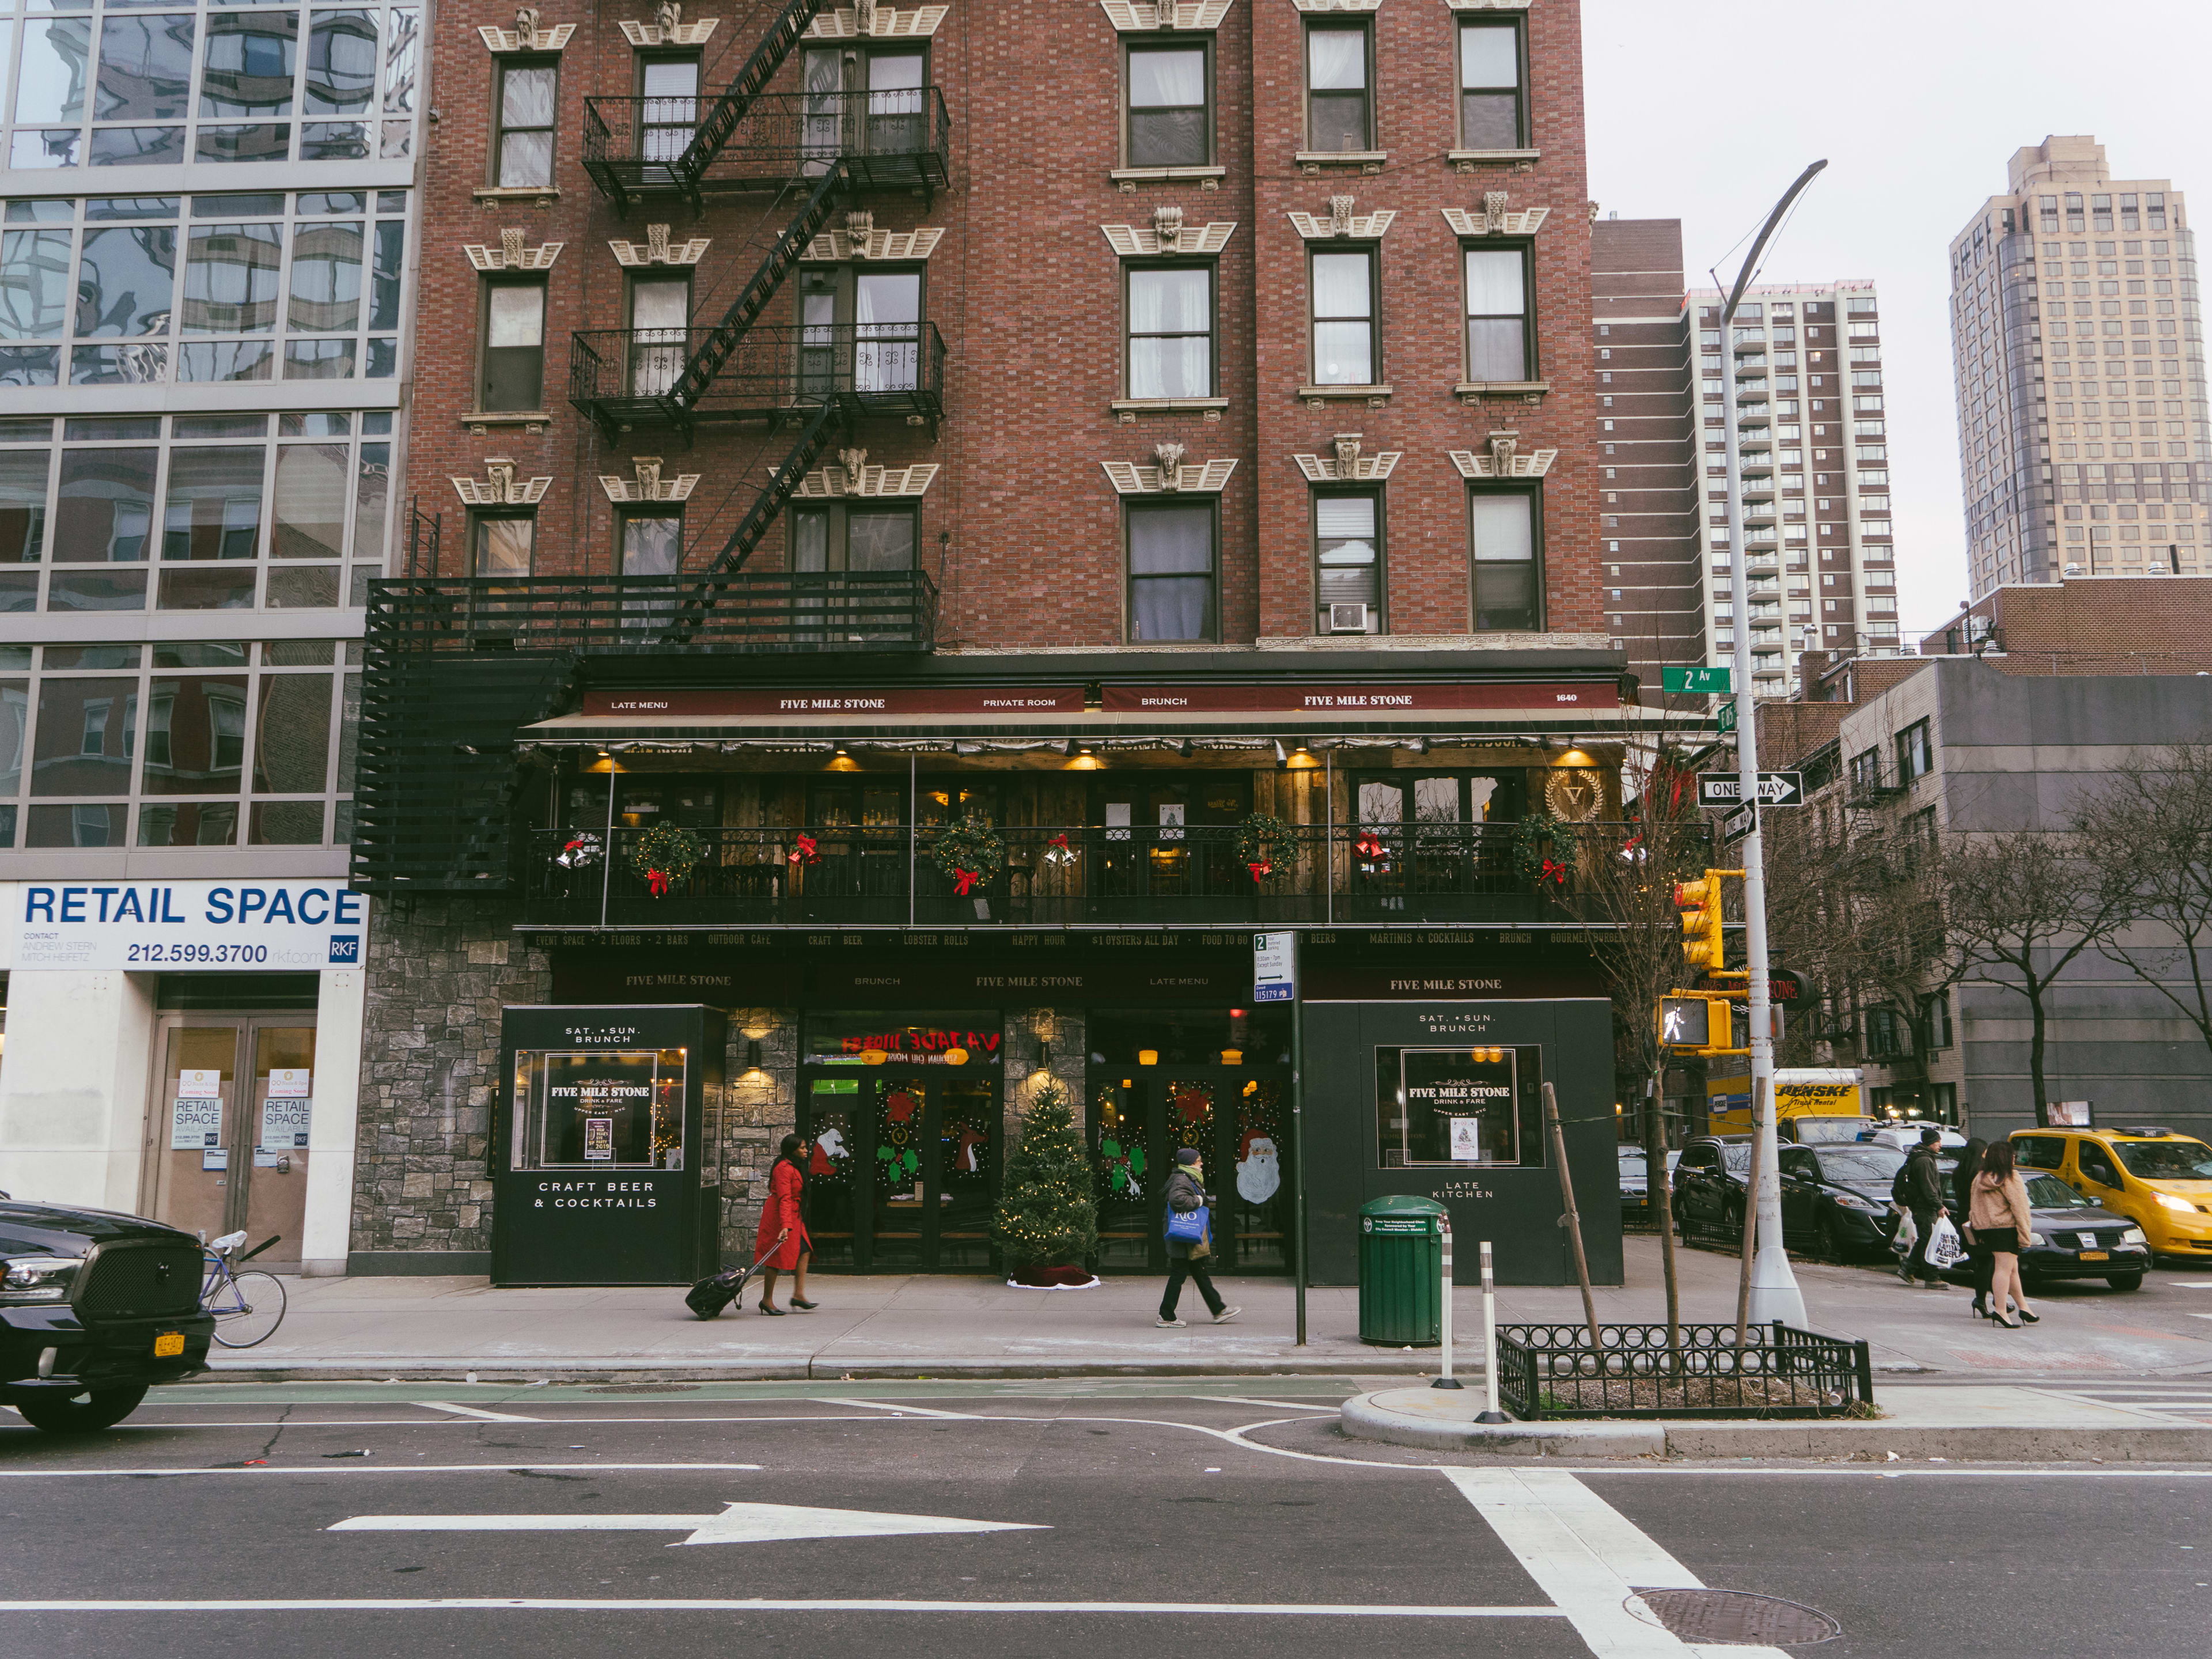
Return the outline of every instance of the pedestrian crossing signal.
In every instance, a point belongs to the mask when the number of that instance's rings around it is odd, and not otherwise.
[[[1659,1006],[1660,1041],[1662,1046],[1677,1048],[1700,1049],[1711,1047],[1711,1001],[1701,996],[1662,997]]]

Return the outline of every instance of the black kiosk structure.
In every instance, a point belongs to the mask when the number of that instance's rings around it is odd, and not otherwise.
[[[685,1285],[717,1269],[716,1206],[702,1191],[706,1101],[720,1088],[726,1025],[721,1012],[699,1004],[617,1006],[508,1006],[503,1010],[501,1084],[493,1134],[492,1283],[511,1286]]]

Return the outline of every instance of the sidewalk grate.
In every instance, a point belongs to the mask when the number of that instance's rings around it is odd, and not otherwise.
[[[1802,1604],[1759,1594],[1702,1588],[1641,1591],[1637,1599],[1674,1635],[1689,1643],[1785,1645],[1820,1644],[1841,1636],[1841,1625],[1832,1617]]]

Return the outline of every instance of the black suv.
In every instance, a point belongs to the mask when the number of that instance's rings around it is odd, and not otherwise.
[[[0,1402],[13,1407],[38,1429],[64,1432],[104,1429],[131,1413],[153,1383],[176,1381],[204,1368],[215,1322],[200,1307],[203,1250],[195,1237],[157,1223],[119,1213],[9,1200],[0,1194]]]

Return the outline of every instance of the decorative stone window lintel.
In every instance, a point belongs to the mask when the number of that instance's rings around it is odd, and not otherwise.
[[[1153,463],[1105,461],[1101,462],[1117,495],[1220,494],[1238,463],[1236,458],[1211,459],[1200,462],[1184,462],[1182,445],[1164,441],[1154,446]]]
[[[1308,240],[1343,239],[1380,240],[1387,232],[1395,217],[1395,210],[1382,210],[1360,215],[1352,211],[1353,198],[1346,193],[1330,197],[1328,214],[1325,216],[1292,210],[1287,216],[1302,238]]]
[[[554,240],[532,247],[525,246],[525,229],[519,228],[502,228],[498,246],[465,243],[464,252],[477,271],[550,270],[566,244]]]
[[[714,33],[720,20],[708,17],[690,24],[682,21],[682,8],[677,0],[664,0],[651,22],[624,21],[618,24],[625,38],[634,48],[651,48],[668,46],[703,46]]]
[[[1237,222],[1212,222],[1201,226],[1185,226],[1180,207],[1160,205],[1154,209],[1154,225],[1148,227],[1103,223],[1100,228],[1114,252],[1121,257],[1208,256],[1218,254],[1226,245],[1237,228]]]
[[[561,53],[578,27],[574,22],[547,27],[541,23],[541,13],[535,7],[519,7],[515,14],[516,27],[511,30],[480,26],[478,31],[489,51],[495,54],[523,52]]]
[[[616,504],[683,502],[689,498],[702,474],[686,474],[667,477],[662,475],[662,458],[656,456],[633,457],[634,477],[626,479],[618,475],[599,475],[599,481],[609,501]]]
[[[1543,477],[1559,452],[1555,448],[1522,452],[1517,445],[1518,433],[1511,431],[1492,431],[1485,452],[1455,450],[1447,453],[1464,480]]]
[[[712,238],[698,237],[678,242],[672,241],[670,224],[649,223],[647,227],[647,240],[642,245],[623,240],[611,240],[607,245],[619,264],[627,269],[656,265],[676,266],[696,265],[709,248]]]
[[[1486,191],[1482,209],[1474,211],[1453,208],[1439,210],[1455,234],[1467,238],[1495,234],[1512,236],[1534,236],[1540,228],[1551,211],[1547,205],[1516,210],[1508,210],[1506,191]]]
[[[923,227],[909,232],[862,230],[855,228],[827,231],[811,239],[805,257],[809,260],[845,262],[927,260],[945,233],[943,228]]]
[[[1119,33],[1146,33],[1164,31],[1217,31],[1229,11],[1233,0],[1099,0],[1110,24]]]
[[[1291,457],[1310,483],[1384,483],[1388,480],[1404,452],[1385,451],[1371,456],[1362,455],[1359,433],[1334,434],[1332,454],[1327,457],[1300,453]]]
[[[1464,404],[1474,404],[1486,398],[1516,398],[1532,405],[1540,404],[1551,389],[1548,380],[1516,382],[1461,382],[1455,385],[1454,394]]]
[[[932,38],[950,10],[945,5],[926,6],[902,10],[863,1],[858,6],[831,9],[817,14],[804,33],[809,40]]]
[[[939,464],[918,464],[900,468],[867,465],[866,449],[840,450],[838,465],[808,471],[794,495],[799,499],[918,499],[924,495],[941,469]]]
[[[452,476],[451,480],[464,504],[471,507],[533,506],[545,495],[554,479],[550,476],[523,479],[516,476],[514,461],[507,458],[487,458],[484,463],[488,475],[483,479]]]

